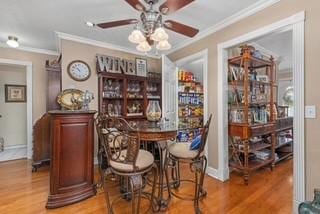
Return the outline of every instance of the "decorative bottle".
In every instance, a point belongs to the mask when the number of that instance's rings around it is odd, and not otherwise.
[[[156,122],[154,121],[159,121],[161,117],[161,109],[159,103],[159,101],[157,100],[150,100],[146,110],[146,115],[148,120],[151,121]]]

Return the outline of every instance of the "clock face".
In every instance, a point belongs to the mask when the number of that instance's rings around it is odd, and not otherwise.
[[[79,60],[76,60],[71,62],[68,67],[68,72],[71,78],[78,81],[83,81],[88,79],[89,78],[91,73],[90,68],[87,63],[84,62]]]

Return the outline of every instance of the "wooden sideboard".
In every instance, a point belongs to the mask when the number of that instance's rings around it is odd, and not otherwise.
[[[47,203],[46,208],[56,208],[74,203],[95,195],[96,191],[94,183],[94,129],[94,115],[97,111],[65,111],[55,110],[48,112],[50,116],[50,141],[51,147],[50,180],[50,191]]]

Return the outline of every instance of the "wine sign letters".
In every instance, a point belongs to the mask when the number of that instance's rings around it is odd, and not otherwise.
[[[133,60],[121,59],[121,58],[97,54],[96,56],[97,60],[97,66],[96,64],[97,69],[97,73],[109,72],[116,73],[121,73],[133,75],[136,75],[135,63]]]

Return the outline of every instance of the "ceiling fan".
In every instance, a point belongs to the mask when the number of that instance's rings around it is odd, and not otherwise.
[[[168,35],[165,31],[164,28],[168,29],[180,34],[190,37],[193,37],[200,31],[197,29],[189,26],[172,20],[167,20],[163,21],[162,16],[170,14],[178,10],[194,1],[195,0],[168,0],[161,5],[158,10],[154,10],[154,5],[160,0],[143,0],[149,6],[145,7],[139,0],[124,0],[130,5],[137,10],[141,12],[140,20],[136,19],[130,19],[108,22],[96,24],[96,26],[104,29],[109,28],[121,26],[125,25],[136,24],[135,28],[129,37],[129,41],[138,44],[137,48],[139,51],[146,52],[150,51],[153,44],[156,43],[156,48],[160,50],[167,50],[171,48],[171,46],[168,41]]]

